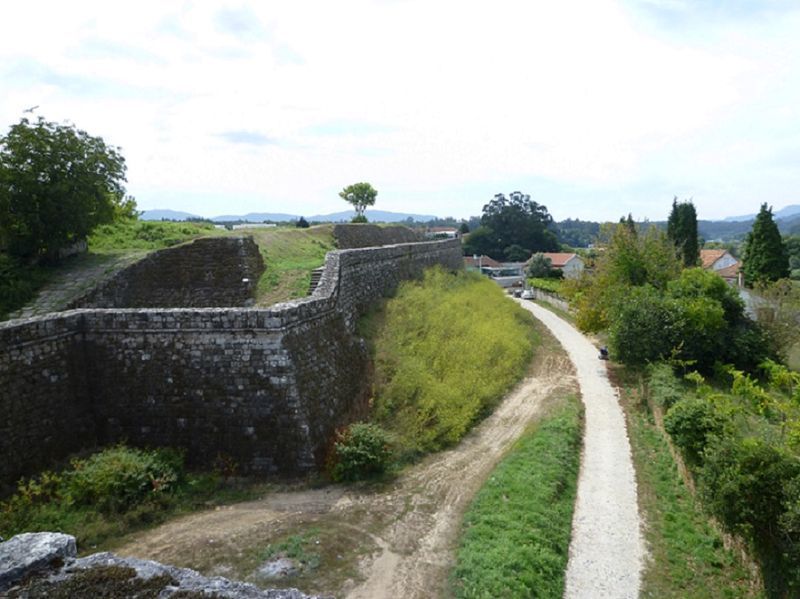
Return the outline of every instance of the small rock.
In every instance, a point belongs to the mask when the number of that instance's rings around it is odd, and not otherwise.
[[[297,565],[292,559],[285,557],[280,557],[269,561],[263,564],[258,570],[258,575],[263,578],[270,579],[285,578],[295,575],[300,571]]]
[[[75,538],[69,535],[58,533],[43,532],[41,533],[25,533],[17,535],[7,541],[0,543],[0,591],[4,591],[18,580],[34,572],[51,567],[60,567],[66,559],[75,558],[77,554]]]

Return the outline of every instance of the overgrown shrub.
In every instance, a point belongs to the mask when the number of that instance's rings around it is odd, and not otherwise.
[[[354,423],[340,433],[334,447],[333,465],[331,471],[332,478],[336,481],[349,481],[366,479],[384,473],[391,459],[391,451],[389,447],[388,435],[381,427],[370,423]]]
[[[800,533],[797,516],[800,505],[800,460],[783,449],[772,445],[760,439],[750,438],[742,439],[726,438],[707,448],[699,479],[701,494],[711,512],[715,515],[731,530],[741,533],[753,543],[761,563],[769,597],[795,597],[800,590]]]
[[[71,500],[78,504],[92,505],[105,512],[112,512],[125,510],[149,497],[154,497],[172,490],[178,480],[182,470],[182,458],[177,452],[166,450],[146,451],[119,445],[95,454],[83,460],[73,460],[72,465],[73,470],[66,478],[67,493]]]
[[[0,253],[0,317],[22,306],[32,298],[37,286],[31,275],[33,268],[26,268],[22,266],[12,257],[4,253]]]
[[[704,449],[713,438],[723,434],[725,425],[725,419],[717,413],[713,405],[704,399],[690,396],[683,399],[674,404],[667,412],[664,419],[664,427],[681,450],[689,463],[695,466],[699,465],[702,461]]]

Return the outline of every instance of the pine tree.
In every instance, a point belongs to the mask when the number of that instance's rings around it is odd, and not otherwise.
[[[756,218],[751,231],[748,235],[745,243],[744,252],[743,268],[745,283],[749,286],[759,283],[765,283],[788,277],[789,273],[789,263],[787,251],[777,226],[772,218],[772,209],[764,202]]]
[[[696,209],[691,201],[678,203],[676,196],[673,200],[672,209],[667,222],[667,234],[676,246],[679,256],[684,266],[689,267],[696,266],[699,261],[699,250]]]

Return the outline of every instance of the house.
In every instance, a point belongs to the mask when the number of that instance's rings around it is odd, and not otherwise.
[[[565,278],[575,279],[579,277],[584,270],[585,264],[581,257],[574,253],[542,253],[542,255],[549,259],[553,268],[561,270]]]
[[[702,268],[717,273],[727,281],[731,285],[740,287],[743,286],[743,274],[741,271],[741,263],[725,249],[702,249],[700,252],[700,259]]]
[[[501,263],[485,255],[479,256],[464,256],[464,263],[466,270],[480,270],[498,268],[502,267]]]

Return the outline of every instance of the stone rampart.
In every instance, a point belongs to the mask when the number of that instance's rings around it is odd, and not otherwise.
[[[69,306],[73,308],[223,307],[252,305],[255,285],[264,269],[263,259],[252,237],[211,237],[198,239],[181,245],[153,252],[122,271]]]
[[[453,270],[461,267],[461,246],[455,240],[330,252],[327,257],[322,279],[311,297],[262,309],[232,308],[130,309],[79,309],[37,318],[0,323],[0,412],[8,416],[0,421],[0,455],[9,456],[0,462],[0,484],[49,466],[73,451],[123,440],[141,446],[174,446],[186,448],[190,464],[209,466],[219,455],[236,461],[243,473],[292,475],[306,472],[321,465],[336,429],[362,414],[366,406],[368,358],[363,342],[353,334],[357,318],[371,302],[392,292],[399,281],[419,275],[424,268],[438,263]]]

